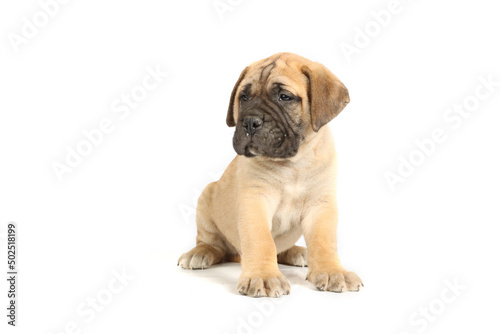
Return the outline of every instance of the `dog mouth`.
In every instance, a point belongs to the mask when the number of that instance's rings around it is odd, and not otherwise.
[[[245,148],[244,152],[244,156],[249,157],[254,157],[258,155],[258,153],[256,149],[250,145],[247,145]]]
[[[297,153],[298,146],[300,142],[297,138],[295,134],[288,131],[278,126],[272,122],[263,122],[263,123],[256,132],[249,133],[241,123],[236,129],[233,138],[233,147],[238,154],[249,158],[259,156],[264,156],[272,158],[289,158],[293,156]]]

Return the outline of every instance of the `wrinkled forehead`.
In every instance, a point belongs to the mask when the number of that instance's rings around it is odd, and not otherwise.
[[[263,60],[252,64],[248,67],[248,72],[245,78],[241,83],[240,88],[248,91],[253,94],[260,94],[269,91],[278,85],[282,89],[286,89],[298,95],[301,95],[305,94],[305,87],[307,87],[307,77],[302,73],[301,69],[304,63],[301,59],[291,59],[284,57],[277,57]]]

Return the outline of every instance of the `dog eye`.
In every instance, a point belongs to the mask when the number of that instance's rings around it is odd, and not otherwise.
[[[248,101],[248,96],[246,94],[242,94],[240,97],[241,100],[244,101]]]
[[[285,94],[280,94],[279,99],[281,101],[288,101],[292,100],[292,97],[289,96]]]

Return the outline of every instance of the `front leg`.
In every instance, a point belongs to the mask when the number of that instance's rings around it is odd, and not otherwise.
[[[242,273],[238,282],[237,288],[240,294],[256,297],[278,297],[284,294],[289,294],[290,290],[290,286],[285,276],[279,271],[277,261],[276,247],[270,231],[272,218],[272,210],[268,202],[264,200],[262,194],[255,194],[254,196],[250,196],[240,202],[238,222],[238,227],[240,239]]]
[[[306,279],[315,285],[317,289],[322,290],[338,292],[351,291],[358,291],[363,284],[357,274],[345,270],[341,264],[337,251],[337,240],[336,235],[338,216],[335,200],[333,199],[327,202],[310,209],[302,222],[303,231],[308,251],[308,261],[309,271]]]

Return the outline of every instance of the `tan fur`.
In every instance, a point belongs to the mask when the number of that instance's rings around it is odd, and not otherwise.
[[[302,119],[308,126],[297,154],[291,158],[281,159],[258,156],[250,158],[238,156],[231,162],[219,181],[209,184],[199,198],[197,210],[197,246],[178,260],[181,267],[189,269],[205,268],[216,263],[241,258],[242,273],[238,283],[238,291],[246,295],[275,297],[289,293],[290,289],[288,282],[278,269],[278,263],[310,267],[307,277],[318,289],[339,292],[348,291],[358,291],[362,283],[357,275],[343,269],[337,254],[336,157],[334,143],[329,127],[324,125],[338,114],[350,100],[347,89],[326,67],[293,54],[281,53],[252,64],[243,71],[232,93],[227,120],[228,125],[233,126],[238,118],[239,108],[237,98],[240,88],[252,81],[252,89],[266,91],[273,82],[278,81],[303,100],[293,117]],[[293,245],[302,234],[305,238],[307,249]],[[264,86],[257,85],[263,73],[269,76]],[[276,64],[269,74],[262,70],[272,62]]]

